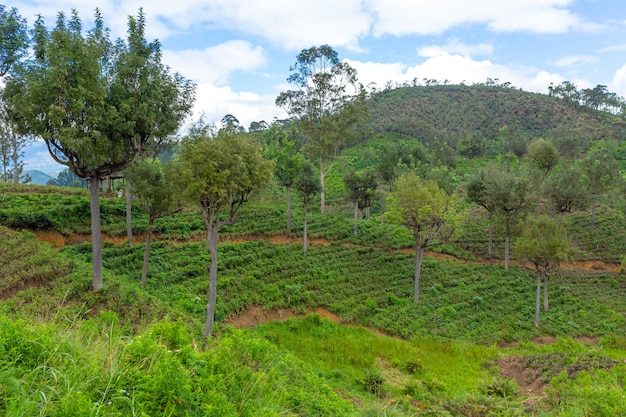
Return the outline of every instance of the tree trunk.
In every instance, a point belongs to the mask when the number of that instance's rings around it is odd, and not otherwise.
[[[286,189],[287,211],[287,233],[291,233],[292,229],[292,219],[291,198],[291,185],[286,185]]]
[[[509,221],[507,218],[505,226],[505,270],[508,271],[510,263],[509,262],[509,256],[510,236],[510,230]]]
[[[320,208],[320,213],[324,215],[325,201],[325,180],[324,167],[323,158],[320,157],[320,187],[321,185],[320,192],[320,201],[321,199]]]
[[[142,271],[141,282],[142,287],[145,288],[146,286],[147,277],[149,260],[150,248],[154,219],[150,215],[146,235],[146,243],[144,255],[144,259]]]
[[[13,152],[12,156],[13,164],[13,183],[18,185],[19,181],[19,173],[20,169],[19,162],[19,154],[17,150],[17,143],[15,143]]]
[[[303,205],[303,250],[305,257],[307,254],[307,205],[305,202]]]
[[[548,311],[548,274],[546,274],[543,278],[543,311]]]
[[[424,247],[420,246],[416,238],[415,255],[415,259],[414,282],[414,295],[413,300],[417,305],[419,302],[419,285],[421,269],[424,251]]]
[[[591,223],[591,229],[590,231],[592,235],[594,234],[595,230],[595,220],[596,206],[596,202],[594,197],[592,203]]]
[[[538,328],[539,326],[539,319],[541,300],[541,281],[542,283],[541,275],[538,271],[537,273],[537,277],[536,298],[536,304],[534,322],[534,326]]]
[[[209,275],[209,283],[208,298],[206,308],[206,318],[204,332],[205,337],[212,335],[213,331],[217,291],[216,286],[218,266],[218,251],[217,247],[218,239],[218,226],[214,221],[212,224],[206,225],[207,229],[207,238],[208,246],[211,258],[210,260]]]
[[[489,259],[492,259],[493,255],[493,223],[490,217],[489,224],[489,228],[488,233],[489,237],[488,244],[488,255]]]
[[[128,243],[130,248],[132,248],[133,241],[132,222],[132,209],[130,183],[126,178],[125,185],[125,189],[126,211],[126,221],[127,237]]]
[[[103,288],[102,255],[102,246],[101,229],[100,216],[99,193],[99,178],[95,177],[90,177],[90,208],[91,218],[92,240],[92,254],[93,276],[93,290],[97,291]]]
[[[354,236],[358,236],[358,201],[356,201],[354,205],[354,224],[353,228]]]
[[[366,215],[366,220],[369,220],[370,218],[370,206],[367,206],[366,209],[365,214],[366,212],[365,217]]]

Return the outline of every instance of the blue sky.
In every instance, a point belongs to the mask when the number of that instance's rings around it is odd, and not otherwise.
[[[162,1],[19,0],[11,3],[31,25],[39,13],[53,26],[56,12],[76,9],[89,29],[94,8],[99,7],[114,37],[124,37],[127,15],[136,14],[141,6],[146,13],[148,38],[161,41],[164,63],[198,84],[195,116],[204,113],[209,121],[219,122],[225,114],[234,114],[246,128],[253,121],[270,121],[285,114],[273,104],[277,94],[289,88],[286,79],[299,51],[312,46],[330,44],[358,72],[360,83],[381,88],[389,81],[398,82],[427,79],[470,84],[492,78],[532,92],[546,92],[549,84],[570,81],[582,88],[606,85],[611,92],[626,97],[626,2],[619,0],[317,0],[194,0]],[[28,149],[26,169],[37,169],[54,174],[64,167],[51,165],[43,147],[39,145]]]

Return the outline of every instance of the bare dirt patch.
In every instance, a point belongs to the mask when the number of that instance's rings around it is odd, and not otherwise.
[[[553,336],[546,335],[544,336],[537,336],[532,339],[533,343],[537,344],[538,345],[544,345],[553,344],[556,340],[557,339]]]
[[[0,301],[8,300],[9,299],[19,292],[42,285],[44,285],[42,281],[34,279],[25,282],[14,286],[10,288],[0,291]]]
[[[270,236],[259,234],[255,235],[233,236],[223,235],[219,237],[220,243],[233,243],[233,244],[264,240],[274,244],[303,244],[303,237],[282,234]],[[91,242],[91,234],[74,234],[66,236],[56,231],[29,230],[41,241],[51,243],[55,248],[59,249],[66,245],[70,245]],[[565,269],[592,270],[596,271],[621,272],[622,267],[619,265],[606,263],[602,261],[578,261],[571,263],[564,263],[560,266]],[[436,259],[453,261],[462,263],[483,264],[493,264],[504,261],[478,258],[474,260],[459,259],[453,255],[429,251],[424,254]],[[106,242],[111,242],[117,245],[127,244],[127,236],[114,236],[103,234],[102,239]],[[181,240],[173,240],[174,243],[205,241],[206,237],[202,232]],[[315,237],[308,240],[310,245],[330,246],[331,242],[328,238]],[[133,242],[144,242],[146,237],[144,233],[133,235]],[[414,254],[414,248],[397,249],[399,253]],[[531,265],[512,261],[511,263],[532,269]],[[154,240],[160,240],[159,236],[154,236]],[[346,245],[355,246],[351,244],[346,243]]]
[[[568,378],[575,379],[580,371],[591,372],[598,370],[607,370],[619,364],[619,361],[590,354],[583,354],[573,355],[560,352],[556,353],[538,354],[527,356],[512,356],[504,357],[496,361],[495,365],[499,367],[502,376],[516,381],[522,392],[528,396],[527,405],[536,405],[542,398],[546,396],[545,387],[549,384],[550,380],[563,372],[567,373]]]
[[[305,315],[314,313],[318,314],[322,317],[333,321],[337,323],[341,323],[340,317],[327,310],[320,308],[310,310],[305,314],[301,314],[295,313],[288,309],[268,310],[263,309],[261,306],[254,306],[238,314],[233,315],[224,320],[224,322],[231,325],[236,328],[243,328],[252,327],[272,321],[279,321],[281,322],[294,317],[301,317]]]

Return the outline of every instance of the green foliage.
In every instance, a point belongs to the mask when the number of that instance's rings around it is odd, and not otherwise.
[[[0,298],[6,293],[33,285],[45,285],[59,277],[68,274],[72,267],[71,262],[55,253],[49,245],[38,242],[32,234],[28,232],[15,233],[4,227],[0,226]]]
[[[127,180],[130,182],[132,194],[138,199],[142,208],[148,215],[150,219],[154,219],[170,215],[179,209],[180,203],[174,199],[174,191],[175,185],[172,180],[174,176],[172,173],[167,178],[165,174],[171,165],[162,166],[161,162],[157,159],[142,158],[126,171]]]
[[[366,392],[373,394],[380,397],[383,392],[384,377],[378,369],[375,368],[373,369],[366,370],[365,374],[363,377],[362,383]]]
[[[35,23],[33,42],[35,51],[35,59],[13,74],[6,87],[7,97],[13,108],[20,108],[20,116],[17,120],[23,131],[43,138],[48,144],[54,159],[67,166],[80,177],[97,179],[119,171],[132,164],[149,139],[155,136],[163,137],[175,131],[190,111],[194,93],[194,85],[173,73],[160,62],[160,46],[158,42],[148,42],[145,38],[145,16],[141,10],[138,17],[128,17],[128,40],[111,43],[100,13],[96,12],[94,27],[84,36],[79,15],[74,11],[69,18],[60,12],[54,29],[48,32],[41,17]],[[57,99],[61,96],[67,99],[61,102]]]
[[[342,326],[315,316],[262,326],[252,332],[262,334],[266,341],[221,324],[207,351],[197,348],[192,336],[199,335],[205,306],[206,268],[211,260],[204,243],[155,242],[153,256],[154,285],[144,292],[134,277],[141,267],[142,249],[105,244],[105,270],[108,286],[96,293],[91,292],[85,263],[92,255],[88,244],[68,246],[60,253],[41,249],[28,234],[7,233],[6,241],[23,241],[24,250],[9,249],[10,257],[32,252],[62,264],[72,258],[71,270],[48,275],[49,284],[19,290],[1,302],[0,314],[31,320],[34,315],[55,322],[37,325],[34,356],[47,360],[46,365],[19,371],[0,365],[0,388],[9,400],[0,404],[7,415],[31,414],[46,410],[47,415],[67,415],[69,408],[79,415],[95,413],[117,415],[147,414],[264,415],[353,415],[356,409],[364,415],[463,415],[526,415],[523,393],[515,394],[514,385],[483,366],[499,354],[496,341],[528,340],[537,333],[531,325],[533,279],[528,271],[514,267],[507,276],[501,266],[439,260],[426,254],[424,291],[432,295],[419,306],[410,303],[412,256],[393,249],[410,246],[412,239],[407,229],[373,220],[363,222],[362,236],[352,238],[350,220],[340,215],[311,213],[314,234],[342,242],[321,241],[312,246],[304,262],[299,246],[279,238],[276,245],[264,240],[220,244],[220,277],[216,319],[222,322],[252,306],[303,312],[322,307],[338,314],[343,321],[369,326],[406,339],[385,338],[360,328]],[[553,302],[540,334],[605,336],[606,348],[558,341],[551,352],[572,352],[579,356],[537,355],[531,366],[561,363],[578,371],[575,382],[563,384],[547,399],[548,414],[565,415],[584,406],[591,413],[621,413],[617,387],[621,380],[619,367],[603,367],[611,361],[593,358],[598,349],[610,349],[611,357],[623,359],[620,340],[625,337],[623,277],[605,272],[583,274],[567,271],[552,280]],[[225,228],[225,234],[233,237],[266,230],[271,237],[282,230],[282,208],[250,205],[242,209],[239,224]],[[376,370],[382,378],[382,398],[366,391],[362,382],[367,370]],[[185,222],[199,222],[191,212],[162,224],[181,231]],[[110,199],[115,218],[122,222],[123,202]],[[14,335],[23,325],[15,327],[9,337],[27,348],[29,336]],[[531,358],[540,348],[524,341],[519,347]],[[47,194],[33,194],[27,206],[36,205]],[[607,392],[608,404],[602,405],[595,389]],[[190,329],[165,317],[169,315],[192,325]],[[588,393],[589,400],[579,400],[577,394]],[[601,211],[607,220],[617,213]],[[54,345],[64,360],[54,358]],[[356,407],[338,397],[351,398]],[[4,194],[6,199],[24,195]],[[161,323],[145,327],[157,318]]]
[[[449,196],[432,181],[423,181],[414,174],[407,174],[397,179],[394,185],[394,190],[388,204],[387,218],[394,222],[403,224],[412,230],[416,242],[423,248],[433,244],[438,240],[444,241],[451,236],[458,221],[458,212],[454,196]]]
[[[590,151],[583,162],[583,167],[588,178],[591,194],[595,196],[602,194],[615,183],[618,176],[619,169],[619,165],[608,148],[597,148]]]
[[[560,213],[570,212],[573,210],[584,210],[588,205],[590,198],[588,190],[587,178],[583,176],[583,172],[578,164],[562,162],[547,179],[544,187],[546,196],[552,209]]]
[[[538,275],[542,276],[549,275],[554,272],[560,267],[560,263],[568,260],[573,252],[566,229],[557,220],[545,215],[527,217],[522,231],[522,235],[516,240],[514,250],[519,257],[528,261],[534,265]]]
[[[323,45],[302,50],[297,57],[295,65],[290,68],[291,74],[287,81],[297,89],[282,92],[276,99],[276,105],[286,110],[292,117],[296,118],[306,139],[305,152],[320,161],[321,211],[324,211],[325,201],[324,197],[325,191],[324,178],[332,169],[341,148],[349,138],[355,136],[360,124],[364,121],[368,113],[365,101],[366,95],[363,86],[358,83],[356,71],[348,64],[339,60],[337,52],[328,45]]]
[[[294,181],[295,188],[300,195],[304,203],[307,204],[312,200],[313,196],[321,191],[321,187],[319,178],[316,174],[315,169],[310,162],[305,160],[302,165],[300,170]]]
[[[301,361],[265,341],[237,332],[222,339],[211,350],[202,351],[195,348],[186,328],[180,323],[166,321],[153,325],[134,337],[126,338],[116,332],[116,315],[104,313],[99,317],[69,326],[43,325],[29,325],[22,321],[13,322],[0,315],[0,351],[4,354],[0,369],[0,412],[7,416],[35,415],[41,413],[51,416],[78,416],[103,414],[113,416],[139,415],[276,416],[286,413],[296,416],[348,416],[354,408],[335,393]]]
[[[267,160],[263,159],[260,145],[256,142],[242,134],[233,134],[221,130],[215,137],[201,119],[192,130],[191,134],[183,140],[180,156],[180,169],[177,184],[181,189],[182,193],[191,203],[198,204],[204,209],[218,209],[230,204],[232,208],[238,208],[242,203],[246,202],[251,192],[269,181],[273,165]]]
[[[455,149],[459,140],[474,133],[479,133],[486,138],[488,154],[500,153],[498,144],[499,130],[504,126],[518,130],[523,138],[552,137],[561,153],[573,156],[586,150],[586,145],[599,139],[623,137],[623,129],[618,118],[606,118],[606,113],[594,111],[580,106],[572,106],[562,100],[541,94],[526,92],[512,86],[498,85],[407,85],[395,87],[374,92],[368,102],[371,116],[368,122],[375,134],[394,132],[406,137],[415,138],[426,144],[445,138]]]
[[[541,138],[532,142],[528,147],[528,151],[527,156],[532,162],[541,172],[544,179],[545,179],[558,163],[559,157],[558,151],[551,141]]]
[[[5,5],[0,5],[0,77],[6,75],[12,66],[18,62],[27,54],[28,40],[27,27],[26,20],[20,16],[16,8],[7,9]]]

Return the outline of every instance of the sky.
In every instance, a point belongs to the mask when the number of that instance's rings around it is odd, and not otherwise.
[[[15,7],[31,26],[39,14],[53,27],[58,12],[78,11],[85,29],[91,28],[94,9],[99,8],[113,38],[124,37],[129,15],[136,15],[141,7],[145,11],[147,39],[159,39],[165,65],[198,84],[193,119],[203,114],[207,121],[218,123],[225,114],[233,114],[246,129],[252,121],[272,121],[287,115],[274,104],[278,93],[292,88],[286,81],[301,49],[328,44],[338,52],[340,58],[357,70],[359,81],[369,88],[382,89],[389,82],[400,83],[432,79],[470,85],[492,79],[532,92],[547,93],[550,83],[572,82],[580,89],[602,85],[622,97],[626,97],[626,1],[620,0],[229,0],[152,0],[148,1],[36,0],[16,0],[6,6]],[[53,175],[65,167],[52,164],[44,145],[36,144],[26,150],[26,169],[38,169]]]

